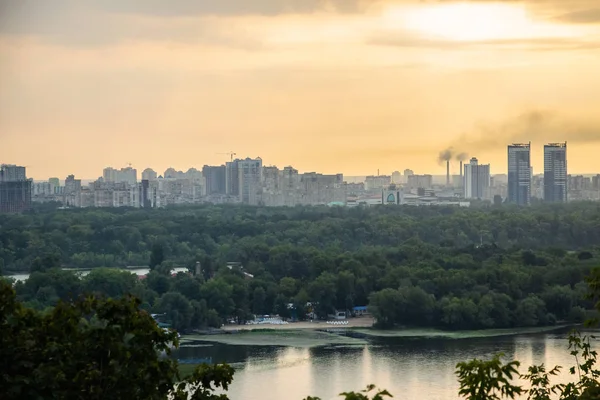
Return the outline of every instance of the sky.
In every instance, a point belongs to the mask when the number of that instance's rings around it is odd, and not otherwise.
[[[465,153],[491,165],[492,173],[506,173],[506,144],[532,141],[534,170],[543,172],[543,145],[547,142],[568,141],[569,173],[600,173],[600,3],[596,0],[453,1],[449,0],[197,0],[0,0],[0,163],[26,164],[29,176],[38,179],[72,174],[85,179],[100,177],[105,166],[124,167],[130,163],[140,171],[149,166],[160,172],[169,167],[184,170],[225,163],[231,150],[240,158],[261,156],[265,165],[292,166],[300,170],[355,175],[387,174],[410,167],[417,173],[445,173],[445,166],[438,163],[439,152]],[[451,168],[458,173],[456,160]]]

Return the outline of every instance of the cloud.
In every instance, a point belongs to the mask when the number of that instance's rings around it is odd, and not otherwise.
[[[470,151],[477,151],[496,150],[500,147],[513,143],[538,142],[561,142],[566,141],[579,144],[600,144],[600,116],[580,116],[576,118],[571,118],[563,116],[557,112],[544,110],[532,110],[501,122],[480,124],[472,132],[462,135],[455,143]]]
[[[489,47],[495,47],[500,49],[517,50],[545,51],[550,50],[579,50],[600,48],[600,40],[593,41],[576,38],[558,38],[554,37],[536,38],[526,38],[504,39],[460,41],[437,38],[433,39],[424,37],[415,36],[408,33],[402,35],[378,35],[367,39],[367,44],[378,46],[387,46],[403,48],[446,49],[450,50],[463,49],[475,49]]]
[[[214,15],[218,16],[261,15],[304,14],[320,11],[330,11],[342,13],[357,12],[360,8],[361,0],[220,0],[216,1],[206,0],[62,0],[41,1],[37,0],[0,0],[0,10],[4,16],[3,19],[9,19],[24,13],[54,15],[65,14],[75,10],[86,10],[93,14],[105,13],[114,14],[129,14],[158,17],[186,17]]]
[[[555,19],[561,22],[577,24],[596,24],[600,23],[600,8],[595,8],[589,9],[580,10],[559,15]]]
[[[34,37],[50,43],[78,47],[94,47],[109,46],[125,41],[147,41],[192,44],[216,44],[220,46],[255,50],[264,46],[261,42],[239,32],[216,18],[208,16],[200,17],[160,18],[156,16],[141,14],[113,13],[103,9],[99,9],[89,2],[75,2],[71,0],[60,0],[45,2],[33,2],[29,0],[10,1],[0,0],[0,36],[9,37]],[[194,4],[198,2],[188,2]]]

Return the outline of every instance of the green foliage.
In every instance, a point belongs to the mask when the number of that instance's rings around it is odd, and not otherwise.
[[[512,377],[518,375],[519,361],[512,361],[506,364],[501,361],[499,355],[488,361],[474,360],[457,364],[457,372],[460,385],[460,395],[470,400],[498,400],[502,398],[513,399],[520,394],[527,394],[528,400],[590,400],[600,398],[600,371],[597,366],[597,353],[592,346],[592,341],[596,337],[589,335],[584,335],[575,329],[569,336],[569,350],[575,361],[575,365],[568,370],[575,380],[566,384],[551,384],[551,378],[557,375],[563,367],[556,366],[548,371],[544,364],[530,366],[527,373],[519,377],[529,382],[530,388],[513,385],[511,381]],[[596,310],[600,312],[600,269],[594,269],[586,279],[589,289],[588,298],[594,301]],[[533,298],[525,308],[535,308],[533,304],[539,301]],[[590,327],[596,325],[598,321],[590,320],[585,323]],[[562,290],[554,290],[558,297],[562,297]],[[536,314],[530,310],[529,314]]]
[[[392,398],[393,396],[386,390],[380,390],[376,389],[375,385],[368,385],[366,389],[359,392],[344,392],[339,395],[345,400],[382,400],[386,397]],[[310,397],[310,396],[303,400],[322,400],[317,397]],[[374,391],[373,397],[369,397],[370,393]]]
[[[198,367],[192,375],[177,384],[174,391],[172,399],[175,400],[228,400],[227,394],[213,394],[214,390],[218,389],[227,390],[233,379],[234,369],[227,365],[207,365],[205,364]],[[189,393],[192,393],[191,398]]]
[[[150,316],[139,308],[139,301],[131,297],[116,299],[102,299],[90,297],[73,302],[59,302],[50,312],[41,313],[25,307],[17,299],[14,291],[8,282],[0,280],[0,355],[3,365],[0,380],[3,399],[30,399],[45,398],[68,399],[155,399],[166,400],[170,394],[175,399],[189,399],[184,387],[192,394],[192,399],[227,399],[226,395],[213,394],[215,388],[227,389],[232,380],[233,370],[228,366],[200,366],[191,377],[181,380],[176,361],[168,357],[172,347],[178,345],[177,336],[174,332],[162,330]]]
[[[540,205],[524,209],[505,207],[481,207],[469,209],[442,207],[376,207],[351,209],[320,207],[264,208],[226,205],[179,207],[157,210],[112,209],[56,210],[20,215],[0,215],[0,256],[6,272],[32,272],[28,282],[16,284],[18,299],[39,310],[90,292],[112,297],[135,294],[148,312],[159,313],[159,299],[169,292],[181,294],[189,302],[184,318],[169,306],[166,318],[186,330],[200,329],[229,320],[242,324],[254,314],[274,314],[305,319],[309,301],[318,318],[326,318],[335,311],[349,311],[355,306],[369,306],[379,327],[414,326],[456,330],[548,325],[565,321],[580,321],[593,304],[581,297],[583,280],[600,254],[600,209],[597,204],[573,203],[553,206]],[[153,270],[137,283],[131,274],[117,272],[114,267],[149,265]],[[173,266],[194,268],[199,261],[203,268],[198,277],[186,273],[170,276]],[[87,277],[79,279],[74,273],[60,271],[60,267],[93,269]],[[252,277],[224,266],[231,261],[239,262]],[[193,310],[188,323],[188,308]],[[293,303],[293,313],[286,305]],[[204,300],[207,310],[199,305]]]
[[[513,377],[518,377],[518,366],[521,364],[517,361],[512,361],[505,364],[501,361],[501,355],[496,355],[493,359],[486,361],[475,359],[471,361],[457,364],[457,374],[460,384],[459,395],[468,400],[498,400],[504,397],[512,399],[523,392],[523,388],[511,384]]]
[[[155,243],[152,247],[149,264],[150,269],[154,269],[155,267],[159,266],[163,263],[164,259],[164,250],[162,245]]]

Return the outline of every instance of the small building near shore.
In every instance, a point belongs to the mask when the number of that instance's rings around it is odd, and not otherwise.
[[[360,316],[368,314],[368,310],[367,306],[355,306],[357,307],[353,307],[353,312],[354,316]]]

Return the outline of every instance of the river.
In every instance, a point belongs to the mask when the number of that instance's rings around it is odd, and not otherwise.
[[[150,267],[129,267],[125,268],[116,268],[117,270],[130,272],[139,276],[147,275],[150,271]],[[14,280],[15,282],[24,281],[28,279],[30,275],[29,273],[21,273],[19,274],[6,275],[5,277]],[[86,276],[93,270],[89,269],[71,269],[63,268],[63,270],[70,271],[78,274],[81,276]],[[172,270],[172,273],[184,272],[188,272],[188,268],[181,267],[177,267]]]
[[[573,365],[573,358],[567,349],[566,331],[547,334],[538,334],[475,339],[370,339],[369,344],[356,347],[324,347],[306,348],[212,344],[198,342],[178,350],[175,356],[181,359],[211,357],[215,363],[225,362],[233,365],[236,369],[233,383],[228,392],[231,400],[300,400],[309,395],[318,396],[325,400],[341,399],[336,395],[343,391],[359,390],[372,383],[391,392],[395,399],[420,399],[441,400],[458,399],[458,384],[454,372],[456,363],[474,358],[490,358],[501,351],[508,357],[523,362],[519,372],[524,373],[529,365],[543,363],[547,366],[561,365],[567,367],[555,382],[565,382],[569,380],[568,367]]]

